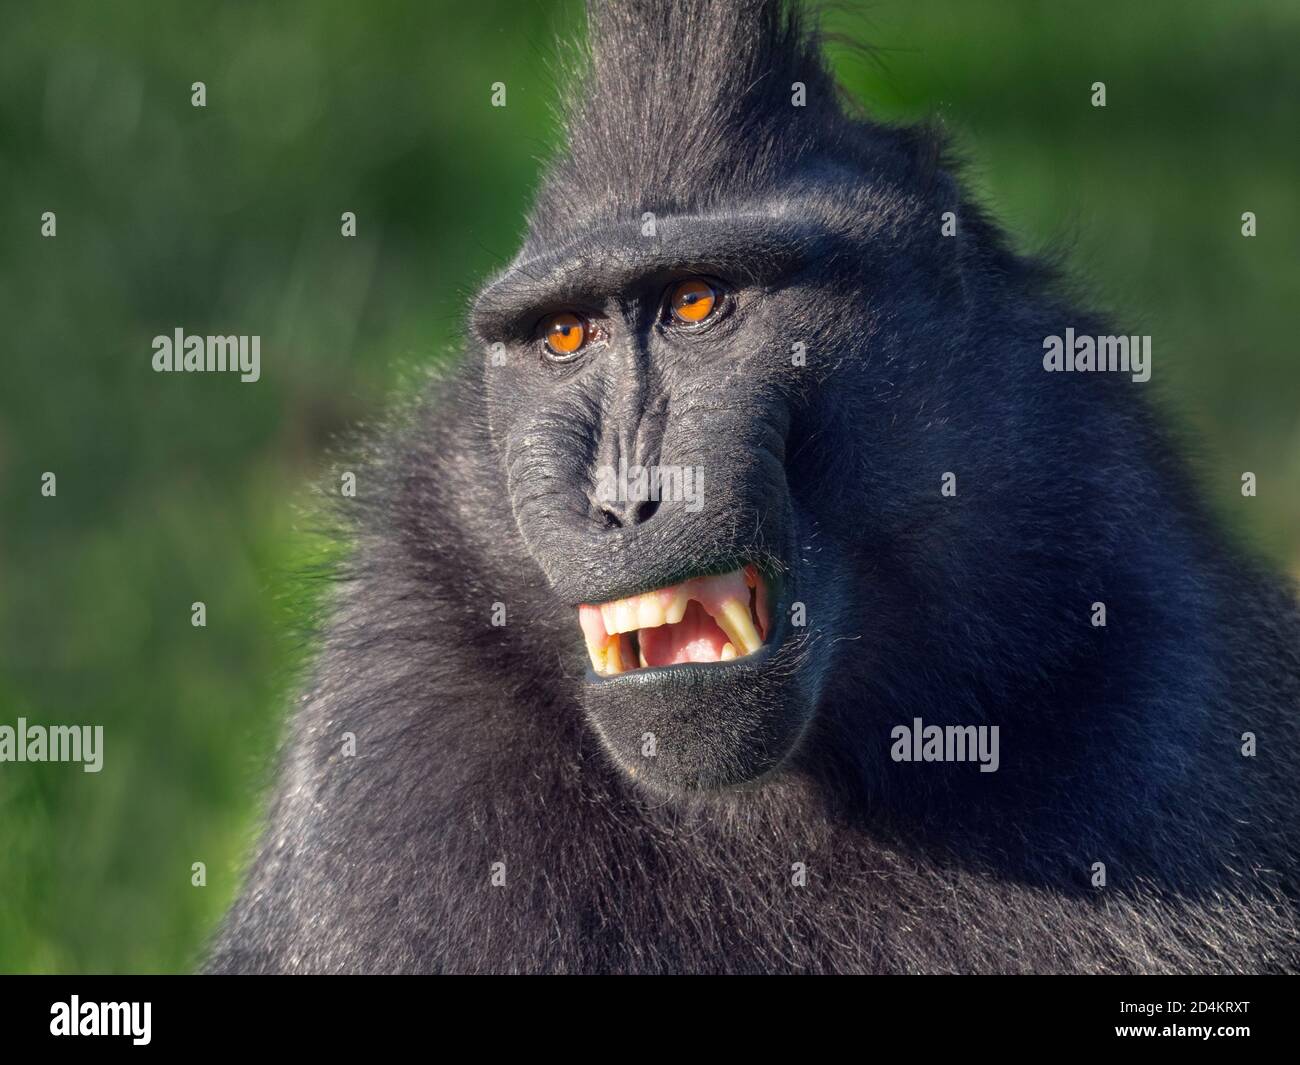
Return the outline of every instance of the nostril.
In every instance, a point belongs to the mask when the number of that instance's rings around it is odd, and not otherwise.
[[[647,522],[652,518],[659,508],[659,500],[646,500],[634,506],[635,521],[639,524]]]
[[[612,530],[646,523],[654,516],[659,507],[659,500],[648,500],[640,501],[631,500],[624,502],[602,502],[597,505],[597,516],[607,530]]]

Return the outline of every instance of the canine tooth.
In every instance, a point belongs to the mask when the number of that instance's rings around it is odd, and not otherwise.
[[[768,588],[764,582],[758,581],[755,592],[755,605],[758,623],[761,628],[761,634],[764,639],[770,634],[772,627],[770,607],[768,597]]]
[[[730,641],[723,646],[720,655],[720,660],[725,661],[737,658],[736,648]]]
[[[649,664],[646,658],[643,650],[639,650],[639,663],[641,668],[648,668]]]
[[[608,637],[602,622],[600,612],[596,607],[585,604],[579,607],[579,620],[585,643],[594,669],[597,674],[603,673],[605,666],[605,648],[608,642]]]
[[[620,657],[620,641],[616,635],[610,642],[607,649],[606,670],[607,675],[615,675],[623,672],[623,668]]]
[[[642,629],[659,627],[664,624],[664,610],[657,597],[653,595],[645,595],[640,597],[637,606],[637,627]]]
[[[751,654],[762,646],[762,642],[753,624],[749,611],[748,605],[732,598],[723,604],[718,614],[714,619],[727,635],[730,641],[742,650],[744,654]]]

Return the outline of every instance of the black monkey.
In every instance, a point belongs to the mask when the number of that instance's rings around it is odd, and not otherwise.
[[[1015,254],[995,224],[963,197],[933,131],[884,127],[848,113],[799,14],[776,0],[636,0],[590,6],[591,65],[571,106],[563,152],[547,169],[518,258],[481,291],[472,309],[473,349],[370,454],[359,478],[350,556],[312,683],[295,715],[265,840],[207,963],[213,971],[1085,971],[1296,971],[1297,853],[1300,620],[1290,589],[1238,552],[1210,520],[1131,372],[1047,372],[1045,338],[1114,332],[1070,299],[1047,264]],[[1000,730],[998,766],[899,759],[915,750],[896,730],[922,723]]]

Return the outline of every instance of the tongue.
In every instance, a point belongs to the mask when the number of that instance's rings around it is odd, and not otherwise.
[[[722,650],[728,641],[726,635],[697,601],[691,600],[680,623],[639,630],[640,649],[648,666],[653,667],[693,662],[716,662],[720,660]]]

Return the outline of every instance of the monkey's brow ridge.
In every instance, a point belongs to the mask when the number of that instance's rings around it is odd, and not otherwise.
[[[739,284],[767,282],[793,269],[806,258],[808,250],[831,235],[808,222],[796,222],[780,213],[751,213],[706,215],[670,215],[656,220],[652,237],[644,234],[641,221],[618,223],[569,239],[554,250],[517,261],[490,282],[475,302],[470,319],[478,336],[486,340],[515,332],[541,310],[618,293],[645,278],[681,269],[722,275]]]

